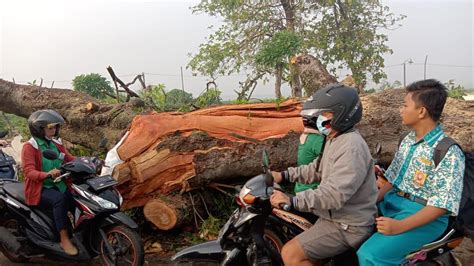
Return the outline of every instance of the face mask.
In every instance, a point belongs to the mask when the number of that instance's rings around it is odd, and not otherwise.
[[[316,124],[318,129],[322,134],[326,135],[326,136],[330,134],[331,130],[330,126],[329,128],[323,125],[325,125],[329,126],[329,121],[331,120],[322,115],[319,115]]]

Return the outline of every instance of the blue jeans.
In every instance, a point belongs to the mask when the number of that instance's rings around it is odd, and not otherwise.
[[[378,265],[400,265],[404,260],[406,255],[439,238],[446,230],[448,223],[448,215],[442,215],[435,220],[427,224],[397,235],[385,235],[377,232],[368,239],[360,248],[357,253],[360,266]],[[383,216],[398,220],[404,219],[414,214],[426,206],[396,195],[394,188],[385,195],[384,199],[379,205],[379,209]]]
[[[56,228],[59,233],[62,229],[66,229],[69,221],[68,220],[67,212],[68,212],[70,206],[73,206],[74,201],[71,193],[67,190],[63,193],[54,188],[43,188],[42,190],[40,202],[39,207],[45,209],[53,209],[53,215]]]

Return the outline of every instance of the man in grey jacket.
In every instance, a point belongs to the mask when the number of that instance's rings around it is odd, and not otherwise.
[[[271,198],[272,205],[277,208],[287,204],[297,211],[312,212],[319,217],[318,221],[309,229],[287,243],[282,250],[282,257],[285,265],[318,265],[320,260],[336,256],[350,249],[356,249],[372,234],[377,210],[376,205],[377,189],[372,156],[365,141],[354,126],[362,119],[362,106],[358,95],[355,89],[339,84],[333,84],[315,93],[304,105],[302,115],[314,120],[320,132],[327,136],[322,156],[308,165],[288,169],[282,172],[272,172],[276,182],[299,182],[304,183],[321,182],[320,186],[313,190],[308,190],[298,193],[294,197],[290,197],[279,191],[275,191]]]

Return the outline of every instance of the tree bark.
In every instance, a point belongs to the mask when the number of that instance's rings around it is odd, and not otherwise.
[[[291,62],[291,56],[288,60],[289,64],[290,78],[290,82],[292,97],[302,97],[302,88],[299,74],[296,68]],[[295,21],[294,2],[291,0],[281,0],[280,2],[283,8],[285,14],[286,24],[286,29],[290,32],[295,32]]]
[[[332,83],[336,83],[337,79],[329,73],[323,65],[318,59],[311,55],[307,54],[303,54],[298,56],[294,59],[294,66],[301,79],[306,96],[310,96],[314,94],[318,90]]]
[[[278,65],[276,68],[275,73],[275,95],[276,99],[280,99],[282,97],[281,90],[282,81],[283,71],[283,67],[282,65]]]
[[[291,74],[290,80],[292,95],[292,97],[301,97],[303,96],[302,92],[302,88],[299,74],[298,73],[294,66],[291,65],[289,66],[290,70],[290,76]]]

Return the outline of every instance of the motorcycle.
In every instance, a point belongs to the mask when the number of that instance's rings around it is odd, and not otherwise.
[[[285,243],[312,226],[317,219],[316,215],[294,211],[289,211],[289,206],[281,206],[283,209],[271,208],[270,197],[275,189],[281,190],[278,184],[274,183],[269,167],[269,161],[268,154],[263,150],[263,173],[247,181],[235,199],[240,208],[235,210],[221,230],[216,240],[200,244],[184,249],[172,257],[172,261],[183,262],[201,260],[211,260],[222,265],[283,265],[281,257],[281,249]],[[435,259],[451,260],[447,253],[461,243],[463,238],[461,234],[455,230],[452,222],[445,233],[437,240],[406,256],[405,265],[432,265]],[[322,261],[322,265],[358,265],[356,250],[349,250],[340,255]],[[383,173],[383,169],[379,163],[375,169]],[[380,154],[381,146],[377,144],[376,153]]]
[[[24,184],[14,180],[0,180],[0,250],[11,262],[27,262],[30,258],[43,256],[49,259],[55,259],[73,261],[86,261],[99,256],[101,261],[104,265],[144,265],[144,248],[140,237],[137,231],[138,227],[136,223],[119,210],[123,200],[119,192],[114,187],[118,182],[110,176],[97,176],[101,164],[100,160],[94,157],[80,157],[61,166],[61,175],[54,180],[56,182],[64,179],[71,182],[69,189],[73,197],[75,205],[68,214],[71,223],[68,229],[72,240],[78,250],[78,254],[74,256],[67,255],[59,244],[59,234],[55,228],[52,210],[41,209],[36,206],[30,206],[25,203]],[[57,159],[58,155],[55,151],[47,150],[42,153],[45,158],[52,159]]]
[[[2,149],[4,147],[8,147],[9,145],[8,143],[4,142],[0,142],[0,179],[5,179],[18,180],[17,169],[16,163],[13,157],[5,153]],[[0,140],[8,134],[8,132],[4,131],[5,132],[0,132]]]

